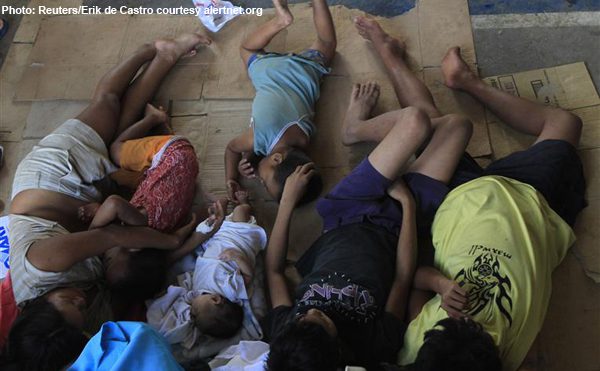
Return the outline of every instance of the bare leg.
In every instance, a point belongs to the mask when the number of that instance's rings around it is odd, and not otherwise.
[[[396,122],[385,137],[371,153],[368,158],[370,162],[377,171],[385,177],[389,179],[396,179],[406,167],[408,161],[411,157],[430,135],[431,127],[430,120],[426,113],[418,108],[409,107],[399,111],[388,113],[389,120],[394,114],[396,118]]]
[[[117,131],[120,111],[120,100],[134,77],[142,65],[153,59],[156,54],[156,48],[150,44],[145,44],[131,56],[109,71],[100,81],[97,86],[91,104],[82,112],[76,118],[89,126],[97,132],[107,146],[111,141]]]
[[[287,0],[272,0],[276,11],[276,17],[272,19],[247,36],[240,48],[240,53],[245,66],[247,66],[248,61],[251,56],[256,53],[262,52],[267,45],[268,45],[275,35],[293,23],[293,17],[288,8]]]
[[[172,40],[159,40],[155,41],[156,55],[154,58],[142,73],[135,80],[128,89],[122,100],[122,107],[117,134],[118,135],[134,123],[138,121],[148,102],[152,100],[162,81],[167,74],[179,59],[186,54],[195,55],[195,48],[199,45],[209,45],[212,41],[205,36],[195,33],[188,33],[180,36]]]
[[[472,135],[472,124],[466,117],[454,114],[450,114],[432,120],[433,133],[429,141],[423,151],[409,167],[408,172],[420,173],[426,175],[443,183],[448,184],[452,178],[459,162],[463,155]]]
[[[120,159],[121,149],[125,141],[136,139],[146,136],[149,131],[156,126],[165,123],[168,119],[167,115],[162,108],[159,109],[148,103],[145,111],[144,118],[129,127],[119,135],[111,145],[110,148],[110,154],[113,161],[117,166],[120,166]]]
[[[415,162],[411,165],[408,171],[420,173],[445,183],[450,181],[458,163],[472,135],[472,125],[468,119],[458,115],[447,115],[430,120],[433,132],[426,146]],[[389,135],[395,126],[402,128],[409,123],[399,118],[403,111],[394,111],[369,119],[370,113],[376,103],[379,93],[377,84],[371,82],[356,85],[353,90],[349,107],[344,120],[342,135],[342,142],[346,145],[366,141],[380,142]],[[424,141],[417,143],[414,153],[423,145]]]
[[[312,44],[310,48],[319,51],[324,54],[326,61],[326,65],[330,65],[335,55],[337,44],[336,34],[334,24],[326,0],[313,0],[313,17],[317,35],[317,40]]]
[[[108,197],[97,210],[90,224],[89,230],[103,227],[111,223],[120,221],[127,225],[136,226],[146,226],[148,222],[147,216],[142,213],[133,205],[124,199],[113,194],[112,196]]]
[[[547,107],[506,93],[487,85],[471,71],[461,57],[459,48],[455,47],[449,50],[443,60],[442,67],[446,85],[451,88],[463,90],[475,97],[494,112],[500,119],[513,128],[523,133],[538,136],[536,143],[544,140],[551,139],[564,140],[577,147],[581,134],[581,120],[576,116],[559,108]]]
[[[373,45],[383,61],[394,88],[397,97],[402,107],[414,106],[423,110],[432,118],[439,117],[442,115],[435,105],[432,96],[427,88],[412,72],[408,67],[404,59],[405,51],[405,44],[385,33],[377,22],[374,20],[362,17],[358,17],[355,21],[355,25],[360,35],[373,43]]]
[[[248,201],[248,192],[244,191],[238,191],[235,195],[240,204],[234,208],[232,218],[232,222],[249,222],[251,218],[252,208]]]

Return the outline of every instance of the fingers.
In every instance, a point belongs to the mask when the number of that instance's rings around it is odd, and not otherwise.
[[[256,176],[252,164],[246,159],[242,159],[239,164],[238,167],[239,172],[244,176],[248,178],[253,178]]]
[[[459,319],[465,317],[466,317],[462,312],[453,308],[449,306],[445,303],[442,303],[441,307],[446,311],[451,318]]]

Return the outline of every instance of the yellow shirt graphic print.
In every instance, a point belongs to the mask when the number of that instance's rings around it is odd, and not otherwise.
[[[455,280],[468,292],[469,305],[468,314],[490,334],[499,348],[504,370],[515,370],[520,366],[543,323],[551,292],[551,273],[560,262],[575,239],[572,229],[549,207],[546,201],[533,187],[515,180],[497,176],[486,176],[462,185],[449,193],[436,215],[432,228],[432,237],[435,250],[434,264],[445,276]],[[438,321],[448,317],[446,312],[441,308],[441,296],[437,295],[424,306],[422,312],[410,323],[405,336],[404,346],[399,357],[400,365],[413,363],[423,342],[424,333],[433,328]]]

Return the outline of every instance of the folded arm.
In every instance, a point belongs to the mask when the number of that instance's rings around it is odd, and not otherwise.
[[[450,317],[457,318],[464,317],[463,311],[468,308],[468,303],[467,292],[456,282],[443,275],[440,271],[433,267],[425,266],[421,266],[415,274],[414,285],[416,289],[432,291],[442,296],[442,301],[441,307],[447,312]]]
[[[225,164],[226,184],[228,192],[228,195],[231,200],[235,200],[234,193],[239,190],[240,187],[238,182],[239,178],[239,173],[238,166],[242,160],[244,153],[252,152],[254,144],[253,131],[249,130],[246,132],[231,140],[228,144],[225,151]]]
[[[288,249],[289,230],[292,216],[294,209],[304,194],[309,181],[315,173],[313,162],[307,164],[300,166],[287,178],[273,229],[268,244],[266,255],[266,273],[272,308],[283,305],[292,306],[292,299],[288,291],[284,273]]]
[[[182,242],[181,236],[177,234],[170,235],[159,232],[149,227],[131,226],[121,226],[114,224],[110,224],[104,227],[87,231],[66,234],[40,240],[31,245],[27,253],[27,258],[32,265],[43,271],[59,272],[68,270],[75,264],[91,257],[100,255],[114,247],[122,247],[130,249],[136,249],[151,248],[169,250],[176,249]]]
[[[397,181],[389,190],[390,196],[401,202],[403,215],[400,233],[396,255],[396,271],[395,276],[385,308],[385,311],[393,315],[399,319],[404,320],[408,304],[408,299],[416,266],[417,254],[416,206],[412,195],[406,186],[403,181]]]

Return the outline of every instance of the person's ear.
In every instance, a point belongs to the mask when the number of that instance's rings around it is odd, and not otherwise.
[[[275,153],[270,157],[272,157],[272,161],[277,165],[281,164],[283,162],[284,158],[283,154],[279,153]]]

